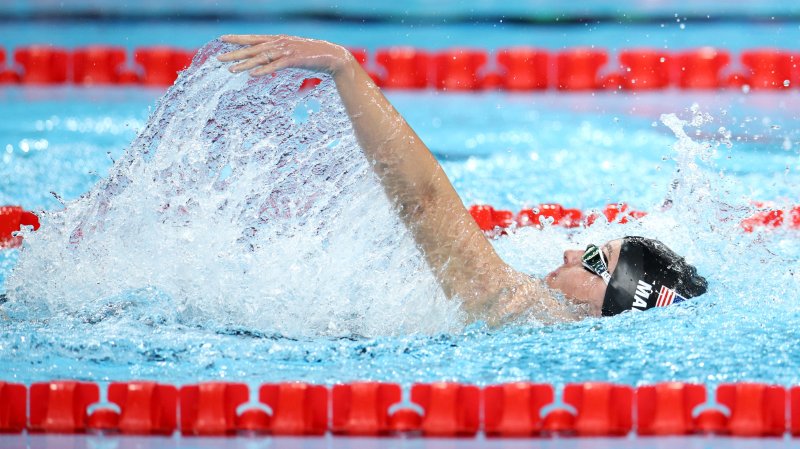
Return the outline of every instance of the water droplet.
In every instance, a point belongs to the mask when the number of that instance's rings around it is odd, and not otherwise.
[[[783,86],[785,87],[789,87],[790,85],[790,79],[789,81],[788,79],[783,81]]]
[[[741,89],[744,94],[748,94],[750,91],[750,86],[746,84],[742,86]]]

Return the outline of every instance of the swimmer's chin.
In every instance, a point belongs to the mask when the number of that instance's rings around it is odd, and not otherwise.
[[[552,285],[558,275],[558,269],[555,270],[547,274],[543,279],[548,288],[553,289]]]
[[[553,287],[553,283],[558,276],[559,268],[544,276],[544,281],[550,291],[553,298],[571,311],[574,315],[580,319],[591,317],[597,317],[601,316],[600,310],[587,302],[568,295],[558,288]]]

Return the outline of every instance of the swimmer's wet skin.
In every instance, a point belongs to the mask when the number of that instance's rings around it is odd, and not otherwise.
[[[601,265],[589,263],[592,255],[579,251],[565,251],[564,264],[543,280],[533,278],[512,268],[501,259],[464,206],[436,159],[414,131],[394,108],[348,50],[338,45],[323,41],[283,35],[225,35],[221,40],[244,47],[218,56],[219,61],[234,62],[229,69],[234,73],[248,71],[251,76],[263,76],[285,68],[300,68],[329,74],[333,78],[360,145],[404,224],[410,231],[445,294],[462,301],[464,309],[472,320],[481,320],[495,326],[526,316],[547,323],[575,320],[586,316],[613,315],[629,310],[638,311],[680,301],[705,293],[706,280],[696,274],[696,270],[660,242],[639,237],[630,237],[606,243],[602,248],[606,272],[594,270]],[[569,301],[558,300],[559,290]]]

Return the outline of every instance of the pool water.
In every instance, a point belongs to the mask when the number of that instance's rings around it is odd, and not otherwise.
[[[800,164],[795,123],[800,98],[796,92],[716,94],[668,91],[648,94],[481,94],[391,93],[390,98],[442,163],[465,204],[484,203],[511,209],[552,201],[586,210],[621,200],[650,214],[640,222],[626,225],[600,223],[587,229],[522,229],[493,241],[502,257],[517,268],[541,277],[560,264],[562,250],[633,234],[657,237],[687,257],[710,281],[710,291],[699,299],[660,310],[550,326],[528,321],[493,330],[480,323],[464,325],[457,309],[436,290],[408,239],[367,179],[345,185],[342,192],[370,198],[371,203],[340,207],[345,219],[311,214],[340,232],[320,243],[306,234],[288,234],[285,240],[269,237],[265,266],[243,256],[244,274],[232,274],[236,248],[215,248],[217,233],[188,225],[194,235],[168,230],[134,207],[108,212],[114,223],[151,224],[153,229],[104,229],[97,251],[84,243],[74,260],[63,256],[71,251],[45,252],[59,238],[29,236],[28,263],[21,265],[19,251],[0,252],[0,279],[15,286],[0,328],[0,360],[4,379],[25,382],[62,378],[97,380],[155,379],[176,384],[213,379],[250,381],[302,380],[325,383],[364,379],[402,382],[450,380],[484,384],[524,379],[554,383],[603,379],[636,385],[673,379],[711,383],[751,380],[790,384],[798,382],[800,355],[796,341],[800,310],[798,291],[798,234],[786,229],[744,234],[737,223],[753,211],[752,199],[796,205]],[[134,159],[142,177],[149,163],[172,163],[161,181],[133,178],[125,205],[149,204],[149,194],[182,193],[165,184],[181,166],[210,148],[171,140],[174,157],[161,142],[174,137],[159,130],[155,116],[182,117],[191,126],[192,109],[152,107],[162,91],[141,89],[5,88],[2,93],[0,202],[55,212],[42,229],[74,218],[69,211],[102,203],[103,191],[80,197],[124,161]],[[277,106],[271,110],[298,128],[320,126],[339,137],[330,148],[353,148],[330,88],[324,85],[306,98],[284,97],[285,104],[303,106],[302,120]],[[188,105],[203,103],[190,82],[185,80],[171,95]],[[165,254],[212,254],[224,261],[162,259]],[[220,89],[233,89],[236,82],[216,79]],[[151,156],[136,153],[152,143],[157,150]],[[214,217],[208,212],[191,218],[198,224]],[[669,211],[660,208],[667,196],[674,202]],[[318,259],[292,258],[294,250]],[[125,150],[139,132],[138,143]],[[388,240],[397,247],[380,248]]]

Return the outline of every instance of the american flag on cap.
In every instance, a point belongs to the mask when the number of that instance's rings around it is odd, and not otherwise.
[[[657,307],[664,307],[670,305],[674,303],[678,303],[686,300],[687,299],[677,294],[674,289],[670,289],[662,285],[660,291],[658,298],[655,305]]]

